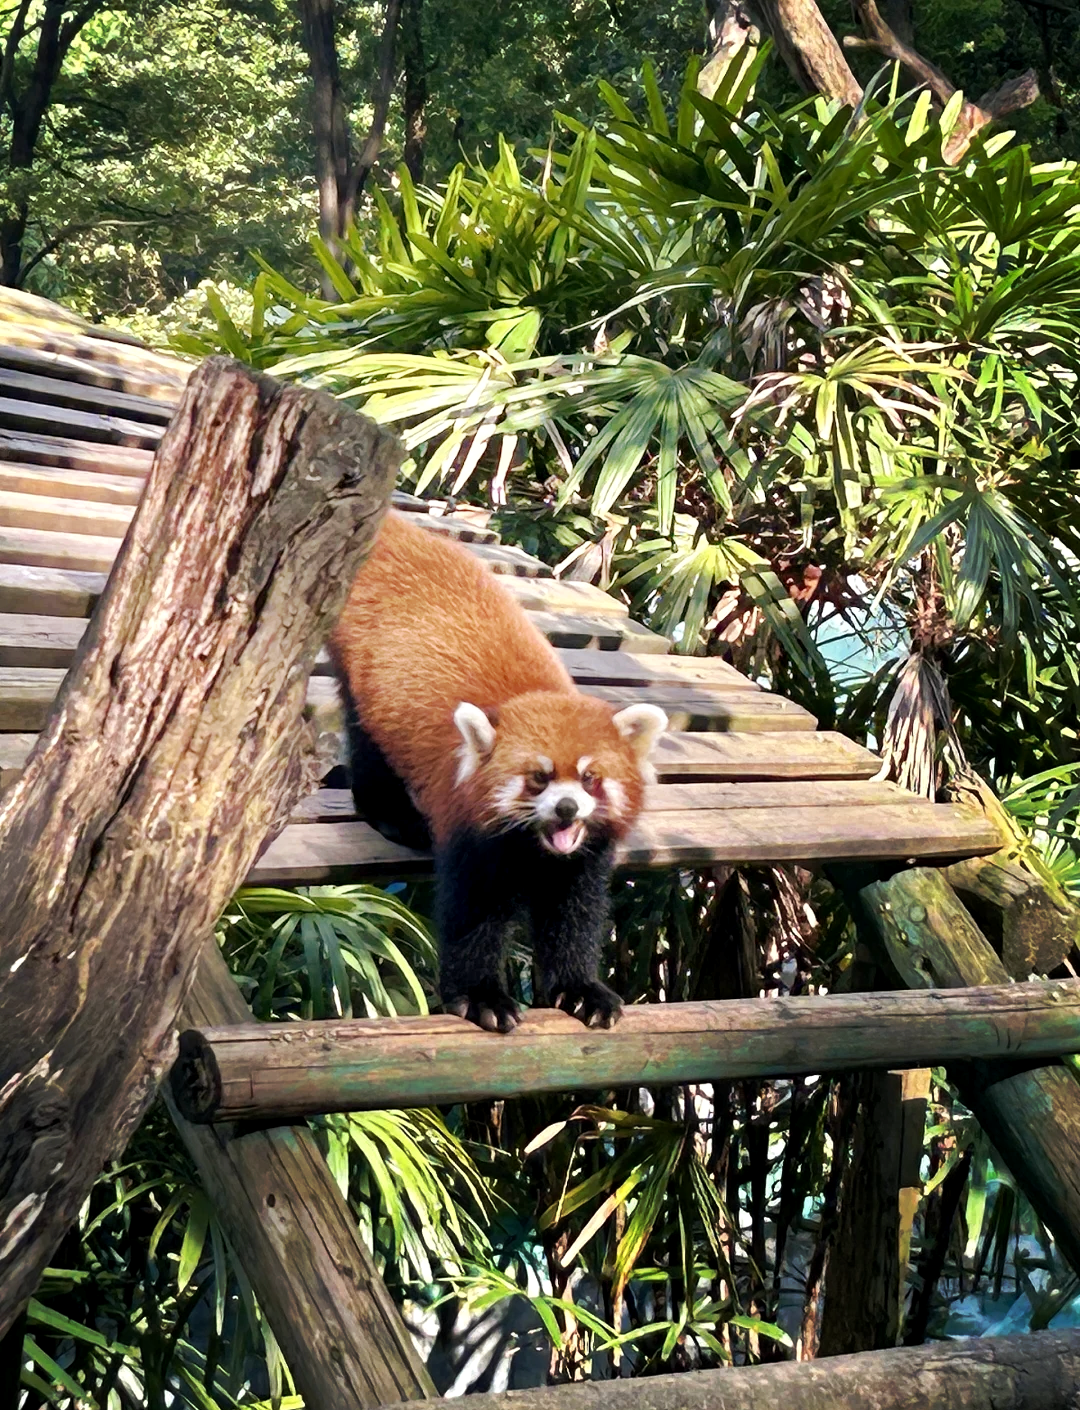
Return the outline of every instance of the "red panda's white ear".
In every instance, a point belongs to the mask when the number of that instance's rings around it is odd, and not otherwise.
[[[489,756],[494,746],[495,728],[488,715],[477,706],[469,702],[462,702],[455,709],[453,720],[463,740],[459,750],[460,760],[456,778],[457,784],[464,783]]]
[[[667,728],[668,720],[665,712],[655,705],[641,703],[626,707],[614,715],[613,722],[620,735],[627,740],[638,762],[643,763],[647,758],[657,736]]]

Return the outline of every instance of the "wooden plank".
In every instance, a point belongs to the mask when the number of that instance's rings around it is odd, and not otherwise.
[[[64,670],[44,668],[31,669],[3,667],[0,671],[0,732],[28,732],[41,730],[66,673]]]
[[[702,690],[669,685],[651,685],[639,687],[589,685],[582,687],[589,694],[619,706],[644,701],[658,705],[667,713],[671,729],[688,732],[733,730],[743,732],[814,731],[817,721],[803,708],[781,696],[746,690]]]
[[[37,435],[0,429],[0,461],[13,460],[29,464],[40,464],[93,472],[103,471],[112,474],[130,475],[143,481],[154,459],[152,450],[123,446],[107,445],[56,435]]]
[[[599,1034],[571,1016],[552,1009],[529,1009],[509,1040],[452,1015],[278,1023],[247,1022],[185,1031],[170,1081],[173,1099],[189,1121],[291,1122],[333,1112],[449,1105],[553,1092],[765,1078],[881,1067],[942,1065],[953,1061],[1002,1057],[1019,1060],[1061,1056],[1080,1048],[1080,981],[1070,980],[965,990],[805,996],[629,1006],[613,1030]]]
[[[23,614],[0,614],[0,667],[15,668],[68,668],[87,625],[83,619],[72,617],[38,616]]]
[[[142,493],[142,480],[134,477],[100,472],[73,470],[59,467],[22,464],[18,462],[0,460],[0,491],[67,499],[130,505],[136,505]]]
[[[625,650],[640,654],[665,654],[671,650],[671,641],[634,621],[614,614],[600,614],[589,616],[541,611],[528,611],[527,614],[540,631],[558,648],[613,652]]]
[[[904,861],[920,857],[938,859],[989,853],[999,845],[998,833],[983,819],[953,806],[916,802],[883,807],[870,814],[861,806],[791,808],[780,814],[768,807],[645,813],[618,852],[618,866],[630,870],[734,864],[814,864],[845,859]],[[318,825],[290,824],[261,856],[248,876],[248,885],[300,885],[363,880],[367,878],[429,873],[431,856],[392,844],[362,822],[343,822]]]
[[[659,781],[703,781],[711,779],[748,780],[788,779],[869,779],[881,770],[880,758],[836,732],[801,732],[784,732],[782,736],[766,733],[668,733],[657,739],[651,759]]]
[[[135,421],[145,421],[166,425],[173,415],[175,403],[164,404],[158,400],[120,390],[108,389],[74,380],[70,381],[56,376],[45,376],[9,368],[0,364],[0,396],[91,412],[123,416]]]
[[[358,1233],[357,1224],[307,1126],[260,1129],[193,1126],[181,1117],[164,1084],[163,1093],[179,1130],[281,1347],[306,1403],[321,1410],[357,1410],[395,1403],[435,1392],[400,1316]],[[193,986],[181,1015],[181,1026],[251,1022],[251,1014],[212,940],[200,958]]]
[[[847,780],[733,783],[659,784],[645,788],[645,812],[725,811],[730,809],[763,808],[781,811],[794,807],[834,807],[839,806],[873,808],[912,804],[916,797],[892,783]],[[318,824],[355,820],[356,814],[350,789],[322,788],[299,802],[290,818],[290,822]]]
[[[79,411],[64,407],[0,397],[0,426],[13,430],[42,434],[53,432],[70,435],[86,441],[153,449],[160,440],[164,427],[111,415]]]
[[[15,347],[4,342],[4,325],[0,323],[0,366],[42,377],[54,378],[153,399],[172,408],[178,403],[181,388],[176,379],[166,379],[149,369],[142,371],[104,362],[89,363],[84,359],[61,353],[44,351],[28,347]]]
[[[94,336],[86,324],[86,331],[67,330],[53,326],[37,326],[21,319],[11,320],[0,316],[0,343],[10,348],[24,347],[75,358],[84,363],[123,367],[143,376],[153,372],[163,383],[175,385],[178,395],[194,367],[176,357],[153,350],[138,344]]]
[[[110,536],[67,533],[42,529],[7,527],[0,529],[0,564],[8,564],[108,574],[123,540]]]
[[[23,493],[0,489],[0,525],[11,528],[31,529],[70,534],[95,535],[122,539],[135,512],[134,505],[95,502],[78,499],[65,499],[31,493]]]
[[[550,568],[540,560],[511,545],[478,543],[470,545],[470,549],[496,573],[520,577],[551,577],[552,573]]]
[[[493,530],[463,522],[457,522],[455,518],[417,514],[414,521],[421,527],[444,537],[469,545],[499,545],[499,536]]]
[[[560,649],[559,656],[577,683],[610,686],[637,686],[670,684],[705,689],[730,690],[734,689],[761,690],[760,686],[720,659],[656,654],[640,656],[624,651]]]
[[[16,780],[21,773],[37,738],[35,734],[23,733],[0,734],[0,789],[6,788]]]
[[[107,581],[106,573],[85,572],[60,568],[29,566],[23,563],[0,564],[0,612],[48,618],[88,618]],[[31,665],[35,663],[28,660],[21,664]]]
[[[591,584],[549,578],[522,578],[509,581],[507,586],[521,606],[534,610],[575,613],[590,616],[610,614],[624,618],[629,616],[629,609],[625,603]]]

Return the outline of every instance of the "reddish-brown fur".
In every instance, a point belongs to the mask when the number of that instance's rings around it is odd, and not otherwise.
[[[346,678],[362,724],[411,791],[438,844],[463,824],[493,824],[493,789],[528,770],[537,756],[547,756],[560,778],[577,779],[579,760],[588,755],[601,776],[621,784],[622,798],[607,814],[609,836],[623,836],[641,808],[643,792],[641,769],[630,743],[613,725],[614,708],[579,692],[553,651],[516,602],[474,555],[446,538],[413,525],[406,514],[389,513],[372,552],[355,581],[330,645],[336,668]],[[463,700],[498,714],[494,750],[471,777],[456,784],[462,740],[452,716]]]

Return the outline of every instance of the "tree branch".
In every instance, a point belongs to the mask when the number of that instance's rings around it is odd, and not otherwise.
[[[380,41],[377,76],[373,98],[373,115],[372,122],[358,157],[352,164],[347,174],[342,193],[342,230],[353,216],[356,200],[376,162],[382,147],[396,73],[395,65],[396,43],[402,4],[402,0],[387,0],[383,32]]]

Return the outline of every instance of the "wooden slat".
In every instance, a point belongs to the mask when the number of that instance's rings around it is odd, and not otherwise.
[[[499,545],[499,537],[494,531],[463,521],[459,522],[453,517],[448,518],[434,515],[417,515],[416,521],[422,527],[442,536],[466,544]]]
[[[0,564],[19,565],[108,574],[121,544],[120,538],[97,535],[66,533],[41,529],[8,527],[0,529]]]
[[[9,528],[31,529],[62,533],[112,537],[118,540],[122,539],[135,512],[134,505],[97,502],[15,492],[0,488],[0,525]]]
[[[768,807],[645,814],[618,853],[619,866],[630,870],[723,864],[812,864],[845,859],[882,860],[937,859],[989,853],[1001,844],[996,830],[983,818],[954,807],[918,801],[869,811],[860,806],[791,808],[780,814]],[[427,873],[431,868],[430,856],[391,844],[363,822],[347,822],[318,825],[289,824],[249,872],[248,885],[295,885],[353,881],[369,877]]]
[[[0,614],[0,667],[13,668],[68,668],[86,627],[86,621],[76,617],[38,616],[22,614]]]
[[[86,441],[153,449],[160,440],[164,427],[115,416],[74,410],[70,408],[0,397],[0,427],[24,432],[69,435]]]
[[[641,656],[626,652],[562,649],[559,653],[561,659],[576,681],[599,686],[617,686],[626,687],[669,684],[704,689],[732,690],[737,689],[756,691],[762,688],[721,659],[656,654]]]
[[[35,734],[21,733],[0,734],[0,790],[14,783],[22,771],[37,738]]]
[[[0,395],[26,401],[113,416],[120,415],[135,421],[145,421],[165,425],[171,419],[174,408],[173,404],[115,389],[107,389],[77,381],[69,381],[56,376],[44,376],[0,366]]]
[[[186,1031],[170,1082],[173,1098],[188,1120],[284,1122],[335,1112],[438,1106],[540,1093],[735,1080],[884,1067],[937,1066],[954,1061],[1056,1057],[1076,1050],[1080,1040],[1080,982],[1072,979],[980,989],[805,996],[629,1006],[613,1030],[600,1034],[557,1009],[530,1009],[511,1037],[487,1031],[454,1015],[277,1023],[248,1022]]]
[[[543,578],[512,579],[507,586],[519,603],[526,608],[592,616],[609,614],[624,618],[629,616],[629,610],[625,603],[591,584]]]
[[[881,768],[881,760],[861,746],[834,732],[806,732],[764,733],[668,733],[659,738],[654,748],[651,761],[660,781],[679,781],[725,779],[735,781],[781,779],[871,779]]]
[[[5,319],[0,313],[0,342],[9,347],[24,347],[71,357],[90,364],[103,364],[125,368],[144,376],[152,371],[163,383],[174,385],[179,395],[192,369],[192,365],[170,355],[153,351],[134,341],[130,343],[116,339],[94,336],[87,327],[78,331],[43,325],[37,327],[30,321]]]
[[[0,732],[29,732],[41,729],[66,673],[64,670],[43,668],[31,669],[0,667]]]
[[[625,650],[641,654],[666,654],[672,649],[670,640],[627,618],[612,614],[600,614],[589,616],[542,611],[531,611],[527,614],[540,631],[558,648],[613,652]]]
[[[729,691],[686,688],[670,685],[649,685],[637,687],[611,687],[588,684],[583,690],[618,707],[644,701],[658,705],[668,714],[670,727],[679,731],[733,730],[743,732],[770,731],[813,731],[816,726],[815,718],[801,707],[783,697],[761,691],[735,690]]]
[[[22,563],[0,564],[0,613],[8,615],[26,615],[41,619],[72,618],[88,618],[107,581],[106,573],[32,566]],[[57,636],[52,646],[70,644],[70,635]],[[34,665],[30,659],[12,664]],[[58,630],[65,633],[75,629],[63,627]],[[79,623],[80,636],[85,623]]]
[[[17,462],[0,460],[0,491],[84,501],[136,505],[142,493],[142,480],[136,477],[100,472],[73,470],[61,467],[23,464]]]
[[[143,481],[154,458],[151,450],[125,446],[111,446],[60,436],[38,435],[0,429],[0,461],[13,460],[23,463],[48,465],[71,469],[133,476]]]
[[[4,325],[0,323],[0,366],[42,377],[54,378],[153,399],[167,406],[176,406],[181,391],[175,380],[166,380],[151,370],[142,371],[104,362],[89,363],[84,359],[60,353],[43,351],[28,347],[14,347],[4,342]]]
[[[916,800],[913,795],[891,783],[854,780],[811,780],[740,783],[667,783],[646,788],[644,808],[647,812],[722,811],[745,808],[783,810],[794,807],[863,807],[869,809],[913,804]],[[351,790],[324,787],[301,801],[294,810],[289,822],[315,825],[356,820],[356,815]]]
[[[495,573],[521,577],[552,577],[551,569],[540,560],[511,545],[499,544],[475,544],[470,546],[477,556],[482,559]]]

